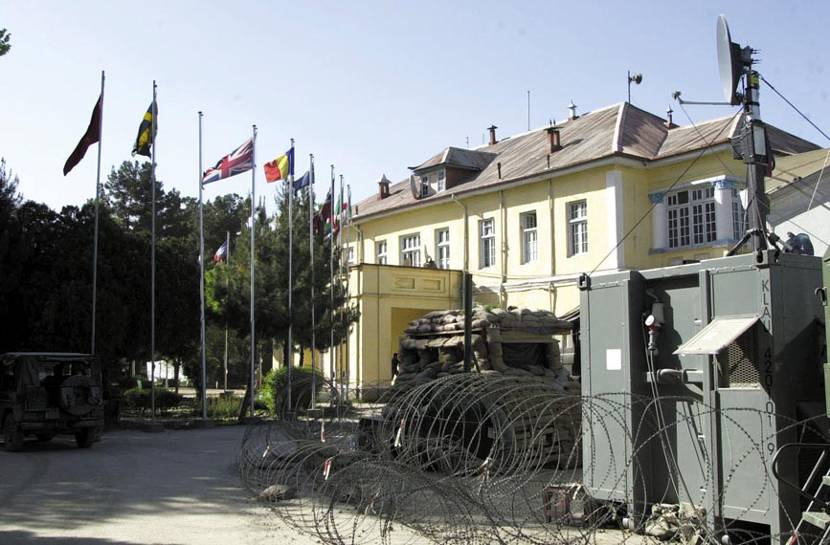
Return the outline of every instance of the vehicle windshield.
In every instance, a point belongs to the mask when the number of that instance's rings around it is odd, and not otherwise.
[[[92,367],[91,362],[80,360],[70,361],[30,360],[26,360],[24,365],[21,366],[21,375],[24,383],[33,386],[45,386],[56,385],[52,383],[60,383],[64,378],[75,375],[88,376],[92,376]]]

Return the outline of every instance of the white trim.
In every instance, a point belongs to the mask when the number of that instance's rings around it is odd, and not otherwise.
[[[611,152],[613,153],[622,152],[622,147],[619,141],[620,136],[620,132],[625,110],[625,102],[619,104],[619,110],[618,112],[611,144]]]
[[[623,182],[621,170],[613,170],[606,173],[606,188],[605,192],[606,206],[606,215],[609,254],[606,261],[610,267],[617,268],[621,268],[623,264],[624,246],[618,246],[618,241],[621,239],[623,231],[623,212],[622,189]]]

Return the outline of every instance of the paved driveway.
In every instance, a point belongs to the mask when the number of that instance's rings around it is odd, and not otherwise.
[[[79,450],[69,438],[56,438],[49,444],[28,443],[24,452],[8,453],[0,449],[0,544],[72,545],[181,544],[254,544],[304,542],[308,540],[276,526],[275,517],[266,509],[250,500],[240,485],[233,465],[244,427],[234,426],[202,430],[168,431],[157,433],[122,431],[109,433],[90,450]]]

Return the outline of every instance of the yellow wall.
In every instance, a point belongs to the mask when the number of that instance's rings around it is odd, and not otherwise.
[[[649,194],[683,186],[689,182],[727,174],[738,181],[744,179],[744,166],[733,159],[728,151],[702,156],[685,174],[693,159],[658,165],[623,161],[556,177],[507,187],[499,190],[399,211],[385,216],[358,220],[357,227],[350,230],[350,244],[355,246],[356,266],[351,268],[350,289],[362,316],[350,336],[348,350],[351,386],[385,383],[391,378],[389,361],[407,322],[433,309],[460,308],[460,271],[465,268],[465,211],[466,207],[468,269],[473,275],[477,303],[547,309],[561,315],[580,305],[576,279],[580,273],[608,269],[642,269],[670,265],[682,259],[704,259],[723,255],[727,248],[710,246],[658,252],[652,250],[652,222],[650,216],[636,224],[650,209]],[[422,263],[429,257],[436,259],[436,230],[449,228],[451,249],[449,271],[394,267],[400,263],[400,237],[415,233],[420,234]],[[569,255],[568,203],[586,200],[588,223],[588,253]],[[522,264],[521,213],[536,211],[538,256],[534,262]],[[496,262],[492,267],[480,268],[479,221],[494,218],[496,237]],[[375,244],[382,239],[387,242],[388,268],[375,266]],[[614,246],[630,229],[634,229],[615,254]]]

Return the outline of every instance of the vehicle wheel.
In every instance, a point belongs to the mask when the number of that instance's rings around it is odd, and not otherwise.
[[[94,442],[95,438],[95,430],[92,428],[86,428],[82,430],[75,433],[76,443],[79,448],[90,448]]]
[[[14,420],[13,416],[10,413],[5,419],[3,431],[5,449],[10,452],[14,452],[22,450],[24,443],[24,435],[22,431]]]
[[[54,438],[55,434],[49,433],[39,433],[35,435],[37,436],[36,437],[39,442],[43,442],[43,443],[51,441]]]

